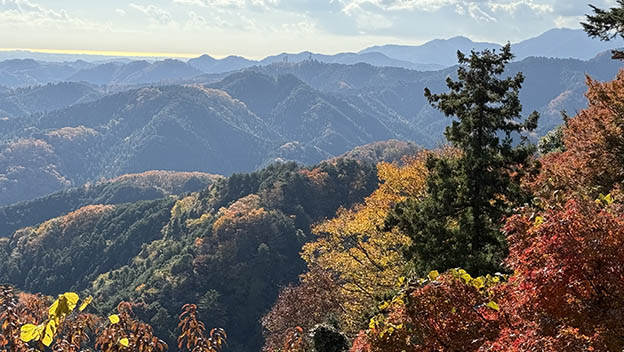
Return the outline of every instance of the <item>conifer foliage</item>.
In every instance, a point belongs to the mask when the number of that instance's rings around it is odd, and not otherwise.
[[[624,39],[624,0],[617,0],[618,7],[614,7],[608,10],[601,9],[593,5],[588,5],[593,9],[594,13],[593,15],[586,15],[587,22],[581,23],[584,29],[590,37],[599,38],[600,40],[607,41],[615,39],[618,35]],[[615,59],[624,59],[624,51],[618,50],[612,50],[614,60]]]
[[[534,150],[534,146],[527,144],[522,133],[534,130],[537,126],[538,113],[534,112],[520,124],[522,106],[519,100],[519,94],[524,78],[521,72],[512,77],[501,77],[507,64],[513,57],[509,43],[498,52],[488,50],[478,53],[474,51],[468,56],[458,52],[459,67],[457,72],[458,80],[447,78],[448,93],[433,95],[429,89],[425,89],[425,95],[431,104],[447,116],[455,118],[444,134],[452,146],[459,150],[459,155],[440,157],[432,156],[428,158],[427,165],[430,175],[427,182],[427,196],[423,201],[410,199],[398,205],[388,218],[387,226],[399,228],[413,238],[410,253],[415,260],[421,274],[433,269],[444,270],[455,267],[462,267],[474,274],[498,271],[505,254],[504,236],[499,230],[499,222],[509,213],[514,204],[524,201],[526,196],[519,187],[522,167],[528,163]]]

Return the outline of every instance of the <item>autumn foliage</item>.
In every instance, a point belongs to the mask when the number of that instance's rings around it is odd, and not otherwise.
[[[315,325],[330,322],[351,340],[351,352],[425,351],[623,351],[624,344],[624,184],[624,70],[613,81],[601,83],[588,77],[588,107],[566,121],[559,131],[561,148],[535,157],[539,169],[518,170],[523,179],[522,187],[530,197],[518,202],[502,194],[510,211],[501,221],[492,225],[506,237],[505,260],[500,273],[491,272],[475,278],[461,268],[453,268],[440,273],[436,269],[424,275],[405,252],[405,248],[413,245],[414,237],[407,236],[406,229],[383,226],[393,206],[407,200],[417,205],[429,196],[425,186],[433,177],[423,161],[427,151],[401,165],[381,163],[378,167],[379,188],[360,205],[339,210],[337,216],[313,227],[317,238],[303,247],[302,255],[308,266],[308,272],[301,276],[300,283],[283,289],[276,304],[263,320],[267,340],[265,351],[310,351]],[[498,198],[489,199],[492,205]]]
[[[167,344],[156,336],[149,324],[137,320],[133,311],[134,304],[122,301],[117,308],[117,313],[106,318],[86,312],[93,300],[91,296],[81,299],[75,292],[67,292],[61,295],[48,307],[49,300],[44,296],[18,293],[10,286],[1,286],[0,291],[0,351],[5,352],[43,351],[66,352],[77,352],[87,350],[96,350],[106,352],[162,352],[168,349]],[[185,305],[180,316],[180,350],[186,349],[195,352],[221,352],[226,343],[227,336],[223,329],[212,329],[208,337],[203,336],[204,324],[198,320],[197,306],[193,305]]]
[[[565,150],[548,154],[541,158],[542,169],[532,185],[536,196],[534,204],[517,209],[516,214],[507,219],[502,229],[507,236],[509,251],[505,264],[512,275],[505,280],[499,280],[485,291],[462,283],[457,277],[458,269],[417,281],[406,287],[385,309],[354,341],[351,351],[621,351],[624,346],[624,324],[621,319],[624,314],[624,214],[621,189],[624,173],[621,120],[624,112],[624,72],[612,82],[601,83],[588,79],[589,107],[567,122],[563,129]]]
[[[532,184],[534,192],[539,196],[547,200],[556,200],[563,202],[571,197],[577,197],[582,195],[595,196],[601,193],[606,194],[610,192],[612,188],[621,183],[624,176],[624,71],[621,71],[613,81],[602,83],[587,77],[588,92],[586,94],[589,106],[567,122],[563,129],[563,140],[566,150],[562,152],[551,153],[541,158],[542,169],[538,177]]]

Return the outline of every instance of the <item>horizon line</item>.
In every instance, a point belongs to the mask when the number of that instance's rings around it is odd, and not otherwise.
[[[97,56],[122,57],[143,57],[147,58],[156,57],[187,58],[195,58],[204,54],[190,53],[157,52],[124,51],[104,50],[74,49],[45,49],[23,48],[0,48],[0,52],[14,52],[25,51],[37,53],[52,54],[78,55]]]

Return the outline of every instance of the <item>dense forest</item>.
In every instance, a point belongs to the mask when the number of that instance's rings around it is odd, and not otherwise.
[[[331,216],[341,207],[349,207],[362,201],[377,185],[376,162],[394,161],[419,150],[413,144],[394,141],[358,148],[342,157],[333,159],[314,167],[301,167],[294,163],[276,164],[251,174],[236,174],[228,178],[210,178],[211,185],[199,192],[190,193],[187,189],[170,189],[167,197],[151,199],[155,192],[129,192],[128,185],[136,186],[148,176],[128,176],[88,188],[79,188],[4,209],[6,214],[28,214],[31,208],[44,214],[46,209],[65,208],[66,214],[20,229],[7,238],[0,239],[0,279],[28,292],[44,292],[53,296],[71,290],[93,297],[93,312],[113,312],[120,301],[133,301],[132,313],[152,326],[155,334],[172,347],[178,334],[175,318],[183,304],[194,302],[211,324],[225,328],[228,333],[228,351],[259,350],[263,340],[260,319],[276,299],[280,287],[294,281],[305,270],[305,262],[297,255],[302,245],[311,239],[311,225]],[[167,180],[193,180],[191,173],[160,178]],[[125,195],[126,202],[114,202],[110,195]],[[145,182],[166,189],[168,182],[158,182]],[[101,199],[110,200],[106,204],[98,203]]]
[[[207,352],[230,351],[390,352],[419,351],[623,351],[624,340],[624,69],[611,81],[602,82],[585,76],[587,106],[573,115],[563,112],[563,124],[533,144],[541,113],[524,110],[520,100],[525,78],[523,72],[505,73],[514,56],[510,44],[494,50],[459,52],[456,73],[446,77],[446,89],[424,88],[424,101],[451,121],[445,130],[446,145],[431,150],[396,141],[372,144],[308,168],[293,162],[276,163],[251,173],[237,173],[225,178],[202,174],[134,175],[64,192],[2,209],[4,217],[16,216],[8,237],[0,237],[0,281],[10,284],[0,288],[0,351],[25,352],[32,348],[55,351],[80,351],[91,348],[108,352],[182,350]],[[595,7],[583,25],[589,36],[607,40],[624,35],[624,0],[618,0],[618,7],[606,11]],[[27,214],[58,207],[34,222]],[[613,59],[624,59],[624,52],[614,50]]]

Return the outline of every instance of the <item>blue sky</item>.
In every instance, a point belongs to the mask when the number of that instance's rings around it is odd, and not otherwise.
[[[307,50],[328,54],[345,51],[356,51],[375,44],[419,44],[431,39],[463,35],[475,40],[500,42],[515,42],[535,36],[553,27],[578,28],[583,15],[589,11],[588,2],[601,7],[615,6],[615,0],[158,0],[154,1],[144,0],[0,0],[0,48],[23,48],[185,53],[193,54],[206,53],[218,57],[234,54],[256,59],[280,52],[297,52]]]

